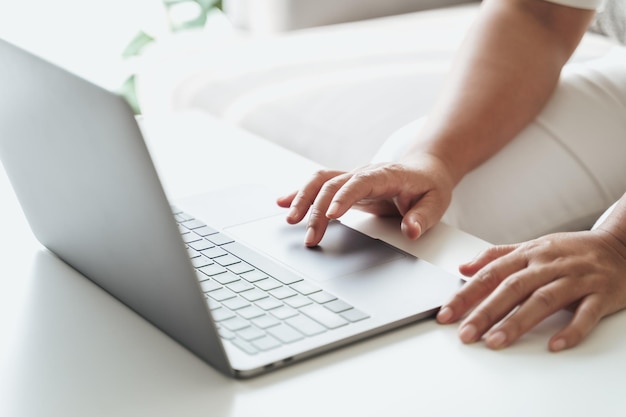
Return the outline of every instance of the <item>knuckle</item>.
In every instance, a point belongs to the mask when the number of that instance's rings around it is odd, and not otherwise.
[[[592,324],[595,324],[604,314],[603,308],[600,304],[584,303],[579,306],[578,313]]]
[[[477,273],[471,281],[472,285],[480,289],[484,293],[488,293],[492,291],[499,284],[499,279],[497,275],[491,268],[487,268],[482,270]]]
[[[513,295],[519,298],[526,296],[528,291],[525,281],[521,278],[517,277],[511,277],[511,278],[504,280],[501,285],[505,292]]]
[[[314,221],[321,218],[325,218],[325,213],[316,206],[314,205],[310,207],[309,214],[309,220]]]
[[[313,175],[313,179],[317,181],[322,181],[322,182],[326,181],[330,177],[334,176],[334,172],[330,170],[326,169],[318,169]]]
[[[545,307],[546,309],[551,310],[555,309],[557,306],[557,299],[554,293],[548,289],[543,287],[533,293],[532,298],[541,305]]]
[[[478,307],[473,311],[472,316],[472,322],[476,323],[479,328],[483,328],[495,323],[495,319],[494,315],[489,308],[485,307]]]

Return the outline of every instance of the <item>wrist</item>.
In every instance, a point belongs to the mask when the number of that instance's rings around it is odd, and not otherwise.
[[[626,259],[626,194],[613,206],[611,211],[601,223],[597,226],[596,230],[608,234],[615,240],[616,248]]]

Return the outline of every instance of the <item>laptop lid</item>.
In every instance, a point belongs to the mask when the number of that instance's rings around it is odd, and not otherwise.
[[[0,157],[33,232],[40,242],[62,259],[200,357],[224,373],[233,374],[201,292],[167,200],[132,112],[124,99],[48,63],[0,39],[0,83],[2,87],[0,98]]]

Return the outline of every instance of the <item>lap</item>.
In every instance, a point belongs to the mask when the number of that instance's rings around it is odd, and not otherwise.
[[[588,229],[601,214],[626,191],[626,62],[626,49],[617,48],[614,52],[598,60],[567,67],[553,96],[539,116],[510,143],[493,157],[467,175],[454,191],[452,202],[442,220],[493,243],[507,243],[531,239],[547,233]],[[418,120],[396,131],[377,153],[375,160],[393,160],[399,157],[420,128],[423,120]]]

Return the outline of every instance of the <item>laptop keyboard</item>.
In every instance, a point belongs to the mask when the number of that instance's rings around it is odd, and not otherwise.
[[[228,236],[208,226],[180,210],[173,208],[174,214],[203,292],[221,337],[249,354],[269,350],[354,323],[369,318],[367,314],[288,270],[272,265],[270,260],[240,244]]]

